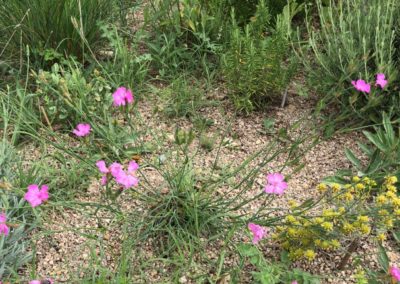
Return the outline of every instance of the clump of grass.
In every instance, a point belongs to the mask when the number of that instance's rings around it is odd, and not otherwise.
[[[25,53],[26,47],[29,46],[31,57],[38,66],[44,64],[43,59],[50,59],[55,56],[62,55],[66,55],[75,56],[81,60],[85,54],[85,45],[82,36],[93,49],[102,47],[98,24],[102,21],[105,21],[117,11],[113,1],[103,0],[66,0],[58,1],[36,0],[11,0],[9,1],[4,1],[0,7],[0,29],[2,32],[0,36],[0,45],[7,49],[8,56],[20,58],[20,52]]]
[[[201,147],[206,150],[208,151],[212,151],[214,149],[216,141],[216,137],[214,136],[208,135],[204,133],[202,134],[201,135],[199,141]]]
[[[187,117],[189,118],[195,116],[201,107],[205,106],[207,104],[205,98],[205,90],[201,86],[199,81],[194,78],[188,78],[184,75],[173,80],[170,85],[165,88],[158,90],[158,92],[161,102],[161,111],[168,117]]]

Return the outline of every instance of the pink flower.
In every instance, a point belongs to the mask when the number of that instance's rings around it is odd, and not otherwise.
[[[31,284],[38,284],[45,283],[54,284],[54,280],[50,278],[45,279],[44,281],[36,280],[32,280],[28,283]],[[1,284],[1,281],[0,283]]]
[[[138,186],[138,178],[135,176],[127,173],[123,171],[122,171],[118,173],[118,174],[115,178],[116,182],[120,184],[126,189]]]
[[[298,282],[296,281],[292,281],[291,284],[298,284]]]
[[[282,174],[278,173],[267,174],[267,183],[265,187],[265,191],[266,193],[282,195],[287,187],[287,183],[284,181],[284,177]]]
[[[133,94],[131,90],[124,87],[119,87],[113,94],[113,105],[116,106],[125,106],[126,104],[130,104],[134,102]]]
[[[133,160],[129,162],[128,169],[128,173],[133,173],[139,169],[139,166],[136,161]]]
[[[104,185],[103,186],[107,184],[107,176],[105,175],[103,175],[100,182],[102,184],[100,185]]]
[[[5,213],[1,213],[0,216],[0,235],[3,234],[6,236],[9,234],[9,228],[6,224],[7,217],[6,217]],[[0,283],[1,284],[1,281]]]
[[[35,184],[33,184],[28,186],[28,190],[26,194],[25,192],[24,199],[29,202],[32,207],[35,207],[41,204],[49,198],[48,190],[48,186],[46,185],[42,185],[40,190],[39,191],[39,186]]]
[[[109,169],[108,169],[104,160],[100,160],[96,162],[96,165],[101,173],[105,174],[109,173]]]
[[[351,83],[355,88],[357,90],[361,92],[370,93],[370,88],[371,88],[370,84],[367,83],[363,80],[360,79],[356,81],[351,81]]]
[[[89,135],[91,128],[90,124],[81,123],[76,126],[76,127],[77,128],[72,131],[76,136],[80,137],[83,137]]]
[[[383,73],[379,73],[378,75],[377,73],[376,86],[380,86],[382,89],[386,86],[388,82],[385,78],[385,75]]]
[[[253,244],[256,244],[265,236],[266,232],[264,228],[258,225],[253,223],[249,223],[248,225],[248,229],[252,232],[253,236],[253,241],[252,239]]]
[[[105,161],[101,160],[96,162],[96,166],[97,166],[100,172],[104,174],[101,179],[101,184],[103,185],[107,184],[108,179],[107,176],[109,173],[114,178],[117,183],[121,185],[126,189],[138,186],[139,179],[134,174],[140,166],[134,161],[130,161],[127,168],[127,171],[124,171],[123,167],[120,163],[114,162],[107,168]]]
[[[116,162],[115,162],[111,164],[109,168],[110,171],[112,176],[115,178],[120,175],[121,172],[123,172],[123,168],[122,165]]]
[[[391,275],[396,281],[400,281],[400,269],[394,266],[391,266],[389,270],[389,271]]]

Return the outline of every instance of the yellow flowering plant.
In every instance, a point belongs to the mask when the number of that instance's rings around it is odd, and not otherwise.
[[[344,253],[342,260],[338,265],[339,270],[344,268],[350,256],[357,248],[360,241],[372,238],[379,242],[385,241],[387,232],[393,228],[400,221],[400,199],[397,195],[397,177],[388,175],[381,184],[367,177],[362,178],[355,176],[343,185],[335,183],[317,185],[318,197],[312,201],[313,205],[310,210],[304,208],[304,204],[299,206],[294,201],[290,202],[290,214],[285,217],[282,226],[278,226],[273,236],[282,248],[287,251],[289,256],[292,260],[303,259],[312,260],[317,257],[319,253],[335,251]]]

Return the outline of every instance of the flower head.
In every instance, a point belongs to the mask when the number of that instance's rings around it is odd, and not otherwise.
[[[110,174],[114,178],[117,183],[121,185],[126,189],[137,186],[139,181],[135,174],[135,173],[139,166],[135,161],[130,161],[128,165],[126,172],[120,163],[114,162],[108,168],[104,160],[96,161],[96,165],[101,173],[103,173],[101,180],[101,185],[106,185],[108,180],[107,175]]]
[[[108,169],[104,160],[100,160],[96,162],[96,165],[101,173],[105,174],[109,173],[109,169]]]
[[[32,280],[28,283],[31,284],[41,284],[41,281],[39,280]]]
[[[129,162],[128,167],[128,173],[133,173],[139,169],[139,166],[135,160],[133,160]]]
[[[113,94],[113,105],[116,106],[125,106],[126,104],[130,104],[134,102],[133,94],[131,90],[124,87],[119,87]]]
[[[394,266],[391,266],[389,270],[389,271],[391,275],[396,281],[400,281],[400,269]]]
[[[287,187],[287,183],[284,181],[284,177],[282,174],[278,173],[267,174],[267,183],[265,187],[265,191],[266,193],[282,195]]]
[[[24,199],[29,202],[32,207],[35,207],[41,204],[49,198],[48,190],[48,186],[46,185],[42,185],[39,191],[39,186],[35,184],[33,184],[28,186],[28,191],[24,194]]]
[[[115,162],[111,164],[109,168],[111,175],[115,178],[121,174],[122,171],[123,173],[123,168],[121,164],[116,162]]]
[[[388,82],[385,78],[385,75],[382,73],[378,73],[380,74],[377,74],[376,82],[376,86],[380,86],[382,89],[386,86]]]
[[[100,182],[101,182],[101,186],[102,184],[103,186],[107,184],[107,176],[105,175],[103,175]]]
[[[9,234],[9,228],[6,224],[6,222],[7,218],[5,213],[1,213],[0,216],[0,235],[2,234],[6,236]]]
[[[370,84],[366,83],[364,80],[360,79],[356,81],[352,81],[351,83],[355,88],[357,90],[361,92],[370,93],[370,88],[371,88]]]
[[[133,187],[136,187],[138,184],[138,179],[136,176],[129,174],[124,171],[122,171],[118,173],[118,174],[115,178],[116,182],[123,186],[126,189]]]
[[[292,281],[291,284],[298,284],[298,282],[296,281]]]
[[[76,136],[80,137],[83,137],[89,135],[91,130],[91,128],[90,124],[81,123],[76,126],[76,128],[72,131]]]
[[[253,244],[256,244],[265,236],[266,232],[264,228],[258,225],[253,223],[249,223],[248,225],[248,229],[252,232],[253,236],[253,241],[252,239]]]

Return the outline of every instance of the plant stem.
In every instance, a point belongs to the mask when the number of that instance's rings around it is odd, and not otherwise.
[[[358,239],[354,239],[356,240],[353,240],[348,249],[348,250],[342,259],[337,268],[339,270],[343,270],[347,264],[349,260],[352,253],[357,249],[358,245]]]

